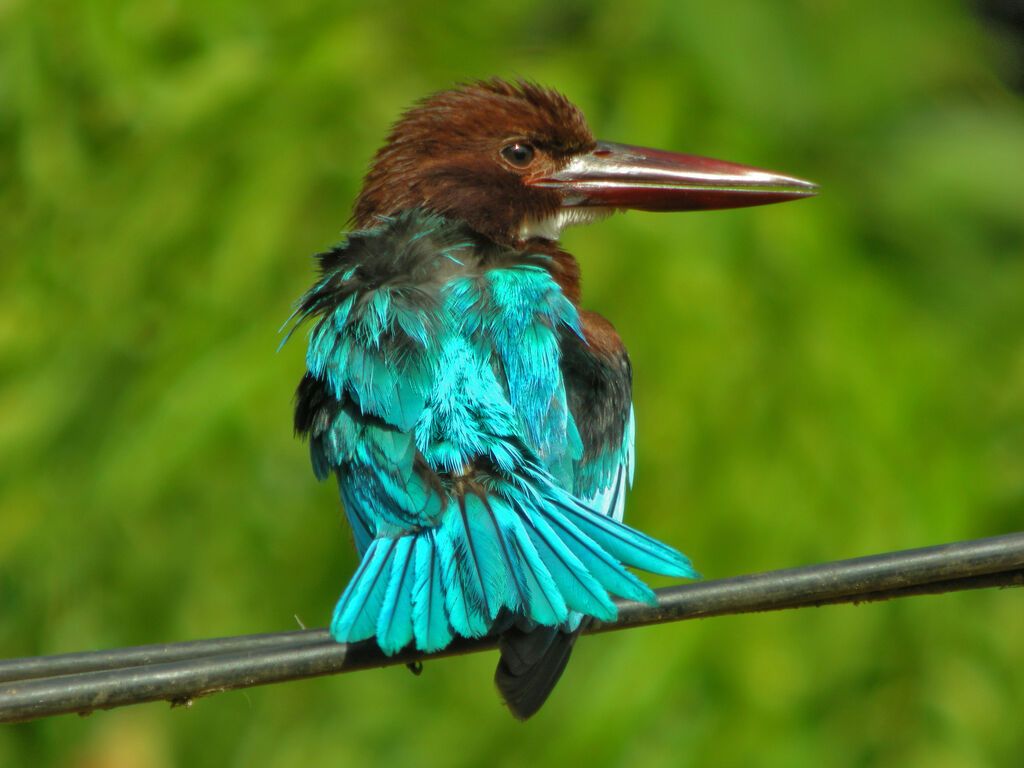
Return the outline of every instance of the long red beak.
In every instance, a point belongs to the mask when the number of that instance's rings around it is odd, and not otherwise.
[[[721,209],[760,205],[798,199],[815,195],[818,187],[813,183],[797,178],[728,162],[695,156],[608,142],[599,142],[593,151],[574,157],[561,171],[541,177],[527,179],[528,184],[535,187],[557,189],[563,192],[563,207],[603,206],[654,211],[676,211]]]

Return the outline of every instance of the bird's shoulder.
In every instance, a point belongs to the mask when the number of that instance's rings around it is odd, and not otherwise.
[[[376,301],[389,307],[407,305],[421,312],[442,309],[458,313],[476,310],[489,313],[497,322],[502,311],[523,313],[531,304],[543,312],[566,300],[553,274],[558,268],[553,257],[542,249],[508,247],[484,238],[463,223],[416,208],[388,217],[382,217],[377,226],[349,233],[344,242],[316,255],[320,277],[300,301],[293,318],[299,321],[349,310],[350,305]],[[568,312],[563,308],[560,314],[575,315],[575,310]]]
[[[296,431],[314,436],[348,403],[361,414],[409,432],[431,404],[461,400],[492,416],[502,411],[519,424],[527,443],[546,454],[553,435],[565,431],[565,396],[560,374],[560,338],[563,333],[580,333],[578,311],[564,295],[549,269],[550,256],[527,249],[518,250],[481,239],[462,224],[416,210],[383,221],[380,226],[350,234],[346,242],[318,256],[322,274],[295,310],[298,321],[313,320],[307,353],[307,374],[297,394]],[[445,408],[445,427],[459,433],[453,412]],[[432,427],[439,427],[436,413],[430,416]]]

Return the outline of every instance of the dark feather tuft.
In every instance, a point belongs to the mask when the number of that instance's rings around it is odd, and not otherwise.
[[[580,630],[565,632],[556,627],[538,627],[528,631],[513,628],[502,634],[500,647],[501,655],[495,674],[495,683],[512,714],[519,720],[526,720],[536,713],[547,700],[565,669]]]

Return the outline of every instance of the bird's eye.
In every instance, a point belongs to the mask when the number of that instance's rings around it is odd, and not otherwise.
[[[524,168],[530,165],[534,158],[535,154],[535,150],[530,144],[523,142],[515,142],[505,147],[501,150],[501,155],[506,162],[511,165],[518,168]]]

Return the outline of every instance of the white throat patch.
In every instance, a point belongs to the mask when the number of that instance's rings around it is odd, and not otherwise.
[[[585,206],[560,208],[552,215],[541,219],[531,218],[525,219],[519,230],[519,240],[524,241],[533,238],[540,238],[553,241],[557,241],[560,237],[562,231],[565,227],[593,223],[609,216],[616,210],[612,207]]]

